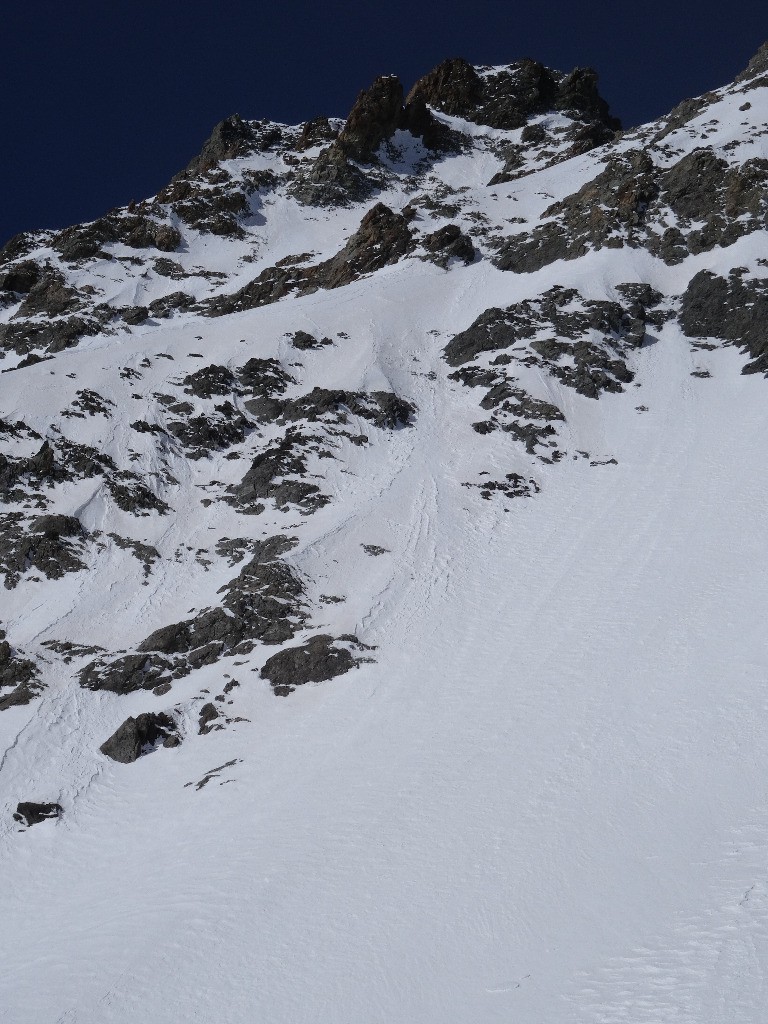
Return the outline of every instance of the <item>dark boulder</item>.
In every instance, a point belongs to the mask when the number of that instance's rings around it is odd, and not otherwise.
[[[186,376],[182,382],[185,392],[206,399],[215,396],[227,395],[231,393],[236,385],[234,374],[226,367],[218,364],[211,364]]]
[[[276,359],[269,358],[251,357],[238,372],[238,379],[243,388],[261,396],[270,396],[283,394],[289,385],[297,382],[282,367]]]
[[[62,806],[56,803],[19,802],[13,817],[15,821],[25,824],[29,827],[47,820],[59,818],[63,813]]]
[[[325,635],[317,635],[300,647],[284,649],[268,659],[261,670],[261,677],[269,681],[277,695],[285,696],[297,686],[312,682],[322,682],[343,674],[355,667],[357,663],[350,651],[345,648],[336,646],[332,637]]]
[[[300,330],[293,334],[291,341],[293,347],[303,351],[321,348],[332,344],[331,339],[326,338],[318,339],[307,332]]]
[[[206,735],[215,729],[222,728],[221,724],[216,721],[222,716],[214,703],[209,702],[201,707],[199,717],[199,735]]]
[[[149,311],[146,306],[136,306],[124,307],[119,310],[121,316],[124,322],[130,326],[138,325],[145,322],[149,316]]]
[[[148,309],[150,315],[156,319],[165,319],[170,317],[175,310],[185,311],[190,308],[194,303],[194,299],[191,295],[179,290],[158,298],[150,302]]]
[[[463,233],[457,224],[449,224],[424,237],[423,244],[432,259],[445,267],[451,259],[457,259],[466,264],[472,263],[476,257],[476,251],[469,236]]]
[[[175,721],[166,713],[141,713],[137,718],[129,717],[116,731],[112,736],[101,745],[100,751],[115,761],[126,764],[136,761],[139,757],[155,748],[161,741],[164,746],[177,746],[180,740]]]

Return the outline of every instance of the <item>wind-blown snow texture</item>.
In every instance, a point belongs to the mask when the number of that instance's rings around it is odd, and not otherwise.
[[[0,1005],[7,1024],[173,1022],[642,1024],[764,1022],[768,995],[768,660],[765,639],[768,412],[768,49],[733,84],[680,105],[667,119],[621,134],[585,70],[563,76],[531,62],[488,69],[448,60],[404,97],[396,78],[377,79],[344,122],[321,119],[296,127],[229,118],[163,194],[85,226],[13,238],[0,255],[1,538],[0,749]]]

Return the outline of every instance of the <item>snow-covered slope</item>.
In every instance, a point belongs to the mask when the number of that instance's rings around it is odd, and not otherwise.
[[[0,1017],[11,1024],[405,1022],[762,1023],[768,998],[768,655],[764,637],[768,334],[768,48],[731,85],[683,104],[661,121],[621,134],[586,70],[565,76],[530,62],[481,70],[448,60],[404,95],[396,78],[376,79],[344,122],[320,119],[295,128],[230,118],[160,196],[63,232],[20,235],[0,252],[2,570],[0,669]]]

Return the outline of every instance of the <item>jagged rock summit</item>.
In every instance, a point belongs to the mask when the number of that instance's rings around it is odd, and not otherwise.
[[[739,76],[646,125],[621,130],[588,68],[559,72],[528,58],[494,68],[448,58],[409,88],[386,74],[361,91],[345,119],[321,115],[294,126],[230,116],[160,193],[62,231],[28,231],[0,250],[0,843],[5,887],[0,1002],[10,1020],[131,1023],[149,1007],[158,1024],[197,1019],[228,1021],[540,1021],[763,1021],[767,947],[763,878],[768,839],[760,798],[768,772],[764,635],[768,334],[768,54],[764,45]]]

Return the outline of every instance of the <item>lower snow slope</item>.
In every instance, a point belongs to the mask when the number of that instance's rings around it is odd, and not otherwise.
[[[204,686],[218,693],[224,668],[240,680],[235,727],[125,765],[105,761],[97,747],[125,716],[146,710],[156,698],[143,691],[122,697],[84,692],[72,680],[49,686],[34,704],[5,713],[2,776],[9,805],[60,779],[64,818],[0,836],[3,864],[0,1001],[7,1024],[251,1023],[290,1024],[466,1024],[471,1021],[564,1024],[757,1024],[765,1019],[768,948],[768,731],[764,610],[768,588],[764,536],[768,428],[763,377],[740,375],[743,360],[733,348],[694,352],[673,322],[634,355],[635,385],[595,402],[567,394],[570,450],[587,449],[593,457],[537,468],[543,491],[531,499],[483,501],[461,484],[481,471],[508,472],[509,441],[468,446],[471,399],[448,381],[440,349],[463,307],[469,323],[478,268],[469,268],[460,287],[436,273],[432,285],[394,272],[361,304],[357,285],[297,302],[321,331],[359,315],[357,335],[371,340],[349,359],[348,374],[372,388],[385,378],[419,408],[416,424],[370,455],[364,473],[330,476],[340,498],[303,527],[300,564],[311,575],[326,571],[328,594],[346,577],[359,581],[347,604],[327,609],[333,631],[356,629],[375,659],[326,684],[302,687],[282,701],[250,669],[225,660],[173,685],[176,702]],[[125,628],[141,640],[156,615],[167,621],[194,602],[180,575],[161,605]],[[514,300],[510,275],[486,280],[483,305]],[[83,380],[95,355],[117,360],[107,346],[65,354]],[[241,323],[221,327],[219,362],[233,357]],[[93,614],[106,635],[111,615],[89,608],[84,594],[62,616]],[[282,306],[242,317],[263,332]],[[195,327],[164,338],[185,352]],[[197,524],[180,517],[178,536],[193,536]],[[362,551],[363,542],[389,549],[374,559]]]

